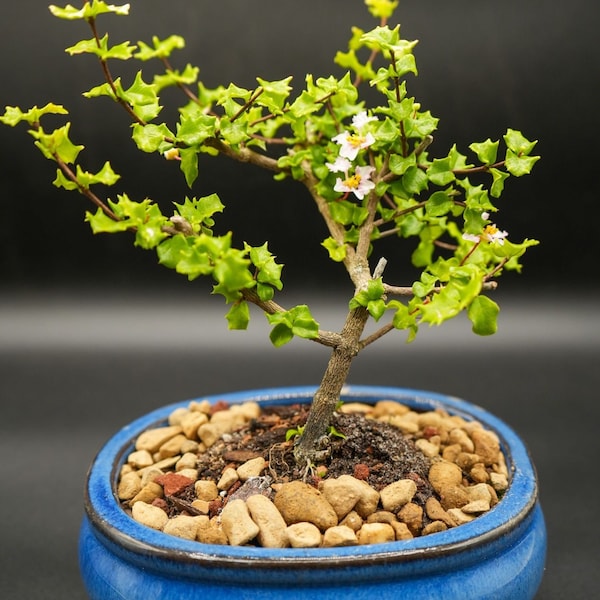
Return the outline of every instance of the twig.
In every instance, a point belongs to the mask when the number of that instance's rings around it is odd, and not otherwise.
[[[265,301],[261,300],[255,290],[251,289],[245,289],[241,291],[244,300],[253,304],[268,314],[273,314],[287,312],[285,308],[273,301]],[[319,329],[317,337],[310,340],[325,346],[332,347],[336,347],[341,343],[342,339],[339,333]]]
[[[376,331],[359,342],[361,350],[378,340],[385,335],[391,331],[395,329],[393,323],[389,323]]]

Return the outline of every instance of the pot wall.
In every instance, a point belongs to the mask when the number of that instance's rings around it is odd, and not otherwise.
[[[167,406],[138,419],[116,434],[101,450],[91,467],[87,486],[86,509],[80,536],[80,560],[82,575],[92,600],[187,599],[205,598],[206,594],[236,594],[237,598],[313,598],[317,592],[320,599],[339,598],[344,594],[357,598],[436,598],[448,600],[469,598],[518,599],[533,598],[542,578],[546,546],[546,530],[538,498],[535,471],[523,443],[509,427],[488,412],[460,400],[428,392],[402,389],[352,386],[344,389],[344,401],[373,402],[382,398],[398,400],[418,410],[429,410],[442,406],[451,413],[479,421],[499,435],[512,475],[511,486],[501,502],[489,512],[470,523],[444,532],[403,542],[329,549],[274,549],[206,545],[179,539],[147,528],[135,522],[120,508],[114,492],[117,473],[135,438],[143,431],[163,421],[173,409],[188,402]],[[212,402],[223,400],[232,403],[254,400],[272,404],[287,404],[310,400],[315,388],[279,388],[221,395],[209,398]]]

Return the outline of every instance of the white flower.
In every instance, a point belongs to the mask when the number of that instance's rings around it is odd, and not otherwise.
[[[378,121],[377,117],[373,116],[369,117],[366,111],[362,111],[353,117],[352,122],[353,127],[360,133],[369,122]]]
[[[342,172],[347,174],[352,165],[350,161],[346,158],[339,155],[333,163],[325,163],[330,172],[336,173],[337,172]]]
[[[497,228],[494,224],[490,224],[485,227],[481,237],[489,242],[494,242],[503,245],[505,239],[508,235],[507,231],[502,231]]]
[[[481,239],[479,235],[472,234],[468,233],[463,233],[462,237],[464,240],[473,242],[478,243],[482,240]]]
[[[339,153],[339,156],[346,158],[352,161],[355,160],[360,150],[365,149],[372,145],[376,140],[370,132],[365,135],[357,134],[352,134],[348,131],[344,131],[331,139],[341,146]]]
[[[353,193],[358,199],[362,200],[366,194],[375,188],[375,184],[371,179],[371,174],[375,169],[371,166],[358,166],[354,174],[346,179],[337,178],[334,190],[338,192],[349,193]]]
[[[508,235],[507,232],[498,229],[495,224],[489,224],[484,227],[482,234],[478,235],[468,233],[464,233],[462,237],[466,240],[478,243],[484,240],[491,243],[497,243],[503,246],[504,240]],[[486,221],[489,217],[489,213],[483,212],[480,216]]]

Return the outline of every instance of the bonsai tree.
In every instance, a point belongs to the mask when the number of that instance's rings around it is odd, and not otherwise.
[[[422,324],[438,325],[466,310],[476,335],[494,334],[499,306],[487,296],[504,270],[520,270],[522,254],[537,241],[514,242],[491,219],[508,177],[528,174],[539,157],[531,155],[536,142],[509,128],[501,141],[488,139],[470,144],[465,155],[455,145],[432,155],[438,120],[407,93],[406,77],[417,72],[413,50],[418,42],[402,40],[398,26],[388,25],[398,2],[390,0],[363,0],[378,24],[368,32],[354,27],[347,49],[335,55],[336,75],[316,78],[308,74],[299,91],[292,91],[291,77],[271,82],[257,77],[257,86],[248,90],[232,83],[208,89],[198,78],[198,68],[188,64],[181,70],[171,64],[171,55],[185,43],[178,35],[146,42],[112,44],[108,35],[99,33],[99,19],[103,14],[128,15],[129,5],[111,5],[101,0],[90,0],[79,8],[50,6],[51,13],[62,19],[85,21],[92,35],[66,49],[70,55],[95,54],[104,80],[83,94],[88,98],[107,97],[130,117],[133,146],[142,153],[158,153],[180,170],[190,188],[194,187],[202,157],[219,155],[272,172],[275,181],[292,178],[306,189],[306,218],[319,215],[329,234],[322,242],[323,251],[346,271],[354,287],[340,332],[322,330],[306,304],[285,308],[274,299],[282,289],[282,268],[267,245],[252,246],[218,230],[215,216],[225,208],[217,194],[183,199],[165,208],[148,198],[135,198],[123,191],[105,199],[96,190],[118,185],[119,177],[108,160],[98,172],[87,171],[79,157],[83,147],[71,140],[71,121],[49,131],[43,124],[47,115],[69,115],[63,105],[53,103],[25,110],[8,106],[0,120],[11,127],[25,121],[39,151],[58,166],[54,186],[81,193],[96,209],[85,216],[94,233],[127,232],[138,247],[156,251],[160,263],[191,279],[203,276],[214,279],[214,293],[222,295],[229,307],[226,317],[230,329],[245,329],[249,322],[249,304],[261,308],[272,327],[269,339],[278,347],[297,336],[332,348],[331,355],[314,398],[307,423],[296,440],[295,457],[300,466],[310,466],[326,455],[331,420],[353,360],[363,349],[394,330],[405,331],[412,342]],[[377,254],[378,240],[390,237],[415,240],[408,261],[421,272],[415,282],[390,282],[385,277],[386,258]],[[123,60],[159,63],[160,71],[149,80],[140,69],[131,82],[113,75],[113,66]],[[161,121],[162,92],[171,86],[182,90],[177,123]],[[379,102],[368,104],[360,95],[373,89]],[[369,335],[365,328],[371,318],[378,324]]]

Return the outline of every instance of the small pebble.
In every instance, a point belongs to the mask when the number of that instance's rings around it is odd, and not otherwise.
[[[322,541],[322,535],[319,529],[311,523],[302,522],[293,524],[287,527],[287,536],[291,547],[298,548],[312,548],[320,546]]]
[[[394,529],[389,523],[365,523],[361,528],[356,535],[359,545],[371,544],[384,543],[395,541],[396,537]]]
[[[348,527],[335,525],[337,526],[332,526],[326,529],[323,535],[322,546],[325,547],[338,547],[354,545],[358,544],[357,534],[351,529]]]
[[[153,529],[162,530],[168,521],[168,516],[161,508],[140,501],[135,503],[132,507],[132,517],[137,521]]]

